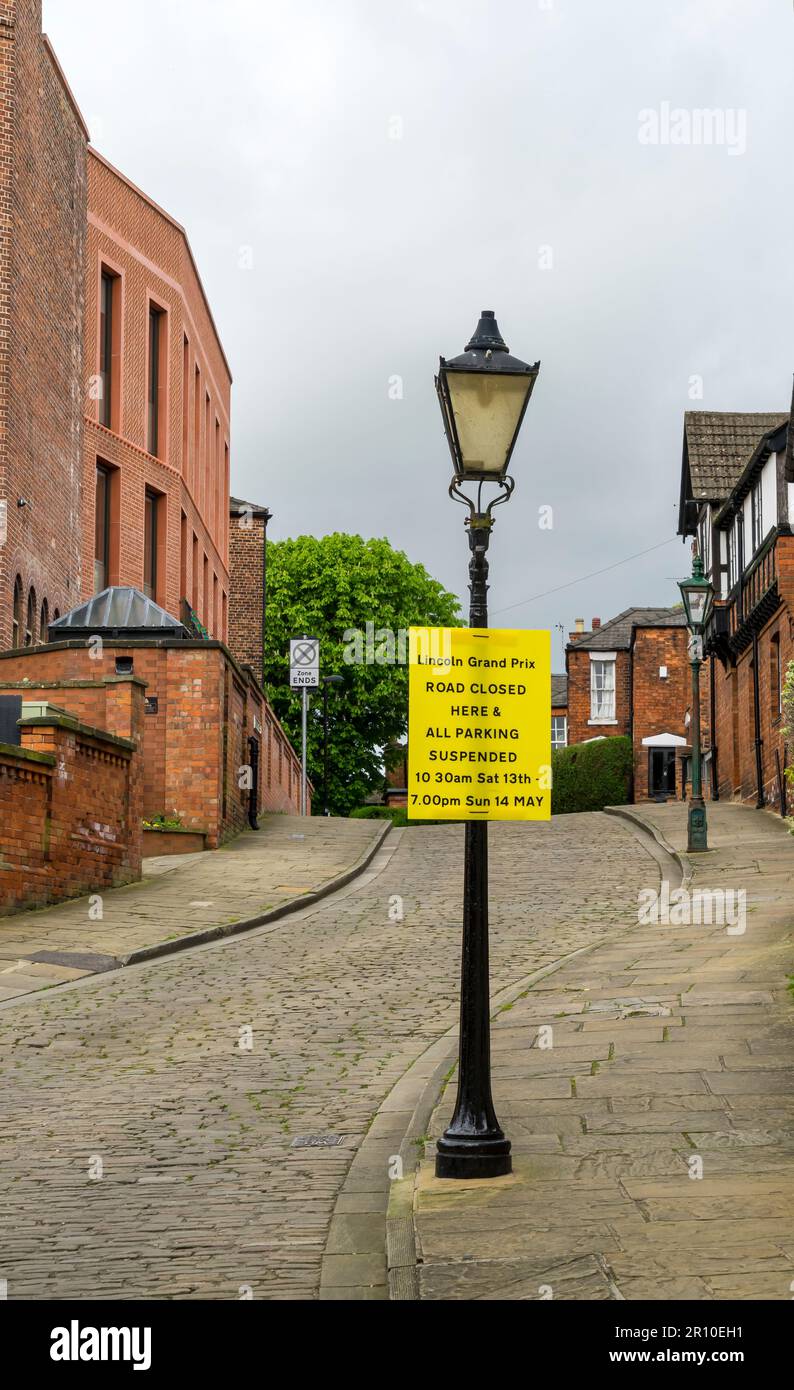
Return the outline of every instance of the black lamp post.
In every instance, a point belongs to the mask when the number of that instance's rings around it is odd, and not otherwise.
[[[510,355],[491,310],[483,311],[476,330],[463,355],[448,361],[441,357],[436,386],[455,472],[449,495],[468,507],[470,627],[487,628],[488,550],[495,506],[510,499],[515,484],[507,471],[539,369]],[[436,1176],[443,1178],[493,1178],[511,1172],[510,1143],[497,1122],[491,1093],[488,912],[488,827],[485,821],[466,821],[458,1089],[453,1120],[437,1143]],[[482,511],[482,487],[489,482],[500,490]],[[469,481],[477,484],[476,505],[461,489]]]
[[[343,677],[339,675],[327,675],[323,679],[323,813],[326,818],[330,814],[328,806],[328,702],[329,686],[343,683]]]
[[[702,558],[697,552],[694,556],[692,577],[679,582],[690,636],[689,652],[692,675],[692,788],[688,811],[688,852],[703,852],[708,850],[706,806],[702,793],[700,696],[700,670],[703,658],[703,635],[711,615],[714,593],[713,586],[704,573]]]

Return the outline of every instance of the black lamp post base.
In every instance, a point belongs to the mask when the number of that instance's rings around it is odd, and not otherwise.
[[[499,1140],[450,1138],[444,1136],[438,1140],[435,1167],[436,1178],[459,1179],[484,1179],[501,1177],[512,1173],[511,1145],[509,1140],[503,1137]]]

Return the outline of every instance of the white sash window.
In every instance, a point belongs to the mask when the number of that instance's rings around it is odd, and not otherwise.
[[[615,695],[615,657],[602,655],[597,658],[591,657],[591,721],[615,721],[616,702]]]

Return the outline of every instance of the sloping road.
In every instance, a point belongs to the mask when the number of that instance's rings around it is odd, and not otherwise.
[[[8,1298],[314,1298],[318,1292],[321,1257],[337,1193],[355,1152],[383,1098],[414,1059],[455,1022],[459,965],[463,837],[461,827],[430,827],[394,833],[364,878],[320,905],[243,936],[16,1001],[0,1008],[2,1230],[0,1277],[8,1280]],[[638,890],[659,885],[658,866],[625,825],[602,815],[560,818],[549,825],[491,827],[492,975],[494,991],[576,948],[624,931],[636,920]],[[299,1136],[342,1134],[338,1147],[292,1147]]]

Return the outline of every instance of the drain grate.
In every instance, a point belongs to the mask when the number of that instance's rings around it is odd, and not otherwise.
[[[340,1145],[343,1141],[344,1136],[339,1134],[328,1134],[326,1135],[304,1135],[296,1136],[290,1147],[297,1148],[313,1148],[336,1147]]]

